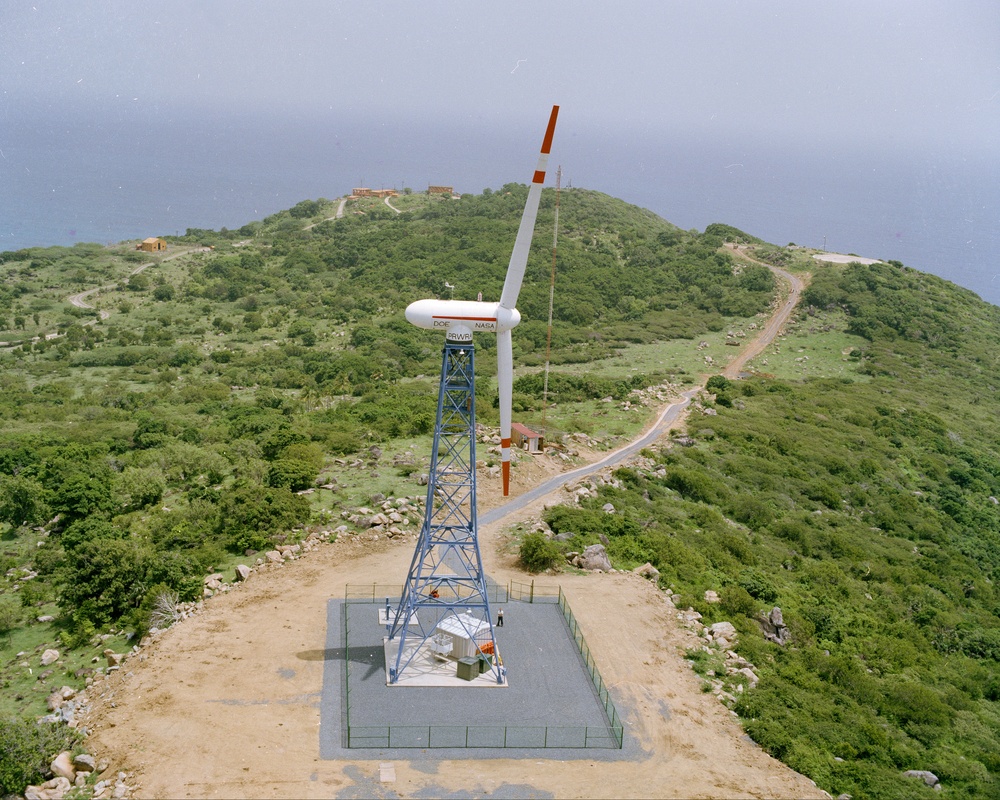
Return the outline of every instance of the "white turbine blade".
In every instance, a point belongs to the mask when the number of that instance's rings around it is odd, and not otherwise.
[[[511,331],[507,330],[497,333],[498,378],[501,448],[501,462],[503,485],[503,496],[509,495],[512,403],[512,376],[513,368]]]
[[[510,260],[500,300],[500,306],[509,309],[515,308],[525,271],[542,189],[545,178],[545,172],[559,109],[559,106],[553,106],[533,178]]]

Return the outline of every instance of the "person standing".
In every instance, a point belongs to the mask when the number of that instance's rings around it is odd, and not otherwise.
[[[502,609],[498,609],[497,620],[497,627],[503,627],[504,623],[504,613]]]

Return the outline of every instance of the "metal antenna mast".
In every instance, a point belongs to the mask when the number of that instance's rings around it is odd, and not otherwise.
[[[553,316],[554,290],[557,256],[557,243],[559,224],[559,211],[561,187],[561,165],[557,168],[556,181],[556,200],[555,205],[551,271],[549,301],[545,367],[544,371],[543,390],[542,431],[546,432],[547,401]]]

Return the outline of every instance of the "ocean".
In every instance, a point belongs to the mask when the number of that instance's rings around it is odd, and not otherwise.
[[[133,238],[184,233],[187,228],[236,228],[307,199],[340,197],[356,186],[425,189],[428,184],[453,185],[458,192],[476,192],[530,179],[541,130],[499,130],[483,122],[443,120],[355,119],[331,114],[278,119],[267,114],[163,110],[145,119],[81,113],[66,115],[39,112],[8,120],[0,134],[0,250],[91,242],[110,243]],[[602,191],[651,210],[684,229],[700,229],[720,221],[777,244],[792,243],[873,258],[894,259],[953,281],[1000,306],[1000,158],[952,151],[946,146],[921,155],[858,146],[742,140],[732,135],[683,136],[641,131],[574,131],[565,126],[558,130],[548,180],[553,186],[555,166],[562,166],[563,184]]]

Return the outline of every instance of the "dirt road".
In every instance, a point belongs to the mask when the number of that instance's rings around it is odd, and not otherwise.
[[[755,259],[737,246],[728,244],[725,246],[738,258],[766,267],[788,286],[788,295],[768,321],[758,336],[746,343],[737,356],[722,372],[723,376],[730,379],[736,379],[747,363],[762,352],[778,335],[798,303],[806,283],[797,276],[781,268]]]
[[[87,302],[86,299],[100,292],[107,291],[115,288],[115,283],[98,287],[71,295],[66,300],[75,307],[94,310],[94,306]],[[151,261],[137,266],[129,272],[129,276],[139,274],[146,269],[155,265],[187,254],[201,248],[186,248],[175,252],[159,261]],[[110,314],[107,310],[101,310],[99,314],[101,321],[109,318]],[[94,324],[93,320],[83,324]]]

